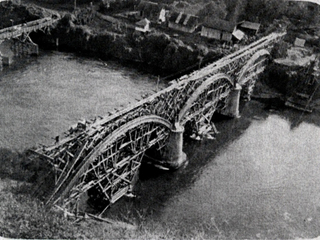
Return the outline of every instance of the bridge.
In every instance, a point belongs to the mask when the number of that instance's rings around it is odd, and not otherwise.
[[[22,24],[15,25],[11,27],[0,29],[0,42],[7,39],[17,38],[23,35],[27,36],[32,32],[39,30],[43,30],[48,27],[51,27],[54,23],[58,21],[58,18],[54,19],[50,17],[46,17],[48,18],[44,18],[32,21]]]
[[[201,69],[171,82],[170,86],[124,109],[112,113],[108,116],[80,122],[62,135],[56,137],[56,143],[50,146],[44,146],[31,150],[31,156],[47,162],[51,165],[54,173],[54,183],[51,190],[47,193],[46,204],[58,206],[70,212],[76,212],[78,206],[81,199],[88,199],[91,203],[103,206],[103,213],[110,205],[132,190],[142,159],[146,154],[155,156],[152,161],[156,165],[170,169],[178,169],[186,160],[186,156],[183,151],[183,136],[186,129],[191,135],[202,136],[215,131],[215,127],[211,119],[213,113],[217,112],[230,117],[239,117],[239,107],[240,95],[249,99],[256,81],[265,68],[270,58],[270,52],[275,45],[286,33],[273,33]]]
[[[34,32],[39,30],[44,31],[46,30],[56,23],[60,19],[56,16],[50,17],[43,18],[25,23],[16,25],[6,28],[0,29],[0,45],[3,41],[13,39],[12,49],[15,56],[32,55],[38,55],[38,45],[33,42],[29,36],[30,32]],[[2,56],[6,61],[9,66],[11,60],[7,56]],[[1,51],[0,53],[0,59],[1,61]]]

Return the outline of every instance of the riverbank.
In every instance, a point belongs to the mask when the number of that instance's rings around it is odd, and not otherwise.
[[[105,60],[116,60],[123,63],[129,62],[138,64],[144,69],[155,74],[164,76],[182,71],[190,71],[210,61],[213,61],[222,57],[226,51],[219,49],[208,49],[205,45],[197,44],[189,45],[164,33],[156,31],[146,34],[139,34],[132,29],[123,29],[120,31],[115,31],[113,24],[95,16],[90,25],[81,25],[77,24],[77,18],[71,14],[66,14],[60,21],[56,28],[52,31],[49,36],[41,34],[31,37],[41,46],[47,48],[57,48],[63,51],[79,52],[88,56],[93,56]]]
[[[195,229],[193,234],[187,234],[182,228],[177,232],[168,231],[167,227],[158,224],[158,222],[146,221],[142,213],[139,218],[133,219],[127,219],[129,222],[122,222],[125,220],[119,216],[119,220],[112,220],[112,222],[104,219],[92,218],[88,216],[77,219],[71,216],[65,215],[62,211],[53,209],[47,209],[41,201],[35,197],[36,187],[40,182],[41,174],[47,174],[42,164],[36,164],[27,160],[25,153],[18,153],[5,149],[0,149],[0,189],[1,193],[0,200],[0,237],[4,238],[25,239],[178,239],[209,239],[201,229]],[[128,211],[134,211],[134,209],[128,209]],[[219,239],[223,239],[221,233]]]

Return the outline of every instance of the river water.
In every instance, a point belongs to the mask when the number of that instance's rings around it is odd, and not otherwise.
[[[78,120],[107,115],[107,111],[112,111],[116,108],[120,108],[141,98],[143,94],[152,93],[156,86],[157,78],[142,74],[132,69],[122,67],[112,62],[106,64],[97,60],[83,58],[70,54],[55,52],[44,52],[37,58],[18,59],[12,66],[5,68],[0,73],[0,146],[18,150],[31,147],[38,143],[53,143],[53,137],[65,131]]]
[[[287,239],[299,237],[304,238],[313,238],[320,235],[320,156],[320,140],[319,113],[306,114],[279,106],[275,111],[272,103],[252,101],[244,104],[241,109],[241,119],[215,119],[216,125],[220,132],[214,140],[206,140],[199,142],[186,140],[184,146],[189,162],[187,166],[174,172],[164,172],[145,166],[141,169],[140,177],[135,190],[136,198],[124,198],[118,201],[105,215],[131,221],[136,217],[151,223],[166,228],[168,232],[186,234],[204,232],[208,237],[220,234],[229,238],[280,238]],[[157,86],[155,78],[129,68],[125,68],[111,62],[107,65],[97,60],[81,58],[71,54],[55,52],[43,52],[40,57],[21,60],[20,63],[4,69],[0,74],[0,147],[21,150],[39,143],[51,142],[53,137],[65,130],[79,119],[105,114],[116,107],[120,107],[132,102],[142,94],[148,93]]]

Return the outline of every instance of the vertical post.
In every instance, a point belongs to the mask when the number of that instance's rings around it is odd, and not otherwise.
[[[56,48],[57,50],[59,46],[59,38],[56,38],[55,42]]]
[[[240,116],[239,111],[240,95],[242,87],[237,83],[236,84],[234,88],[233,88],[228,97],[227,105],[224,111],[220,112],[221,114],[232,117],[239,118]]]
[[[167,141],[167,146],[166,144],[165,149],[162,157],[163,159],[166,163],[166,165],[173,169],[177,169],[183,165],[184,162],[185,164],[186,159],[186,155],[183,151],[183,137],[184,127],[182,126],[177,122],[174,124],[174,128],[171,132]]]
[[[0,72],[2,70],[3,64],[2,55],[0,51]]]

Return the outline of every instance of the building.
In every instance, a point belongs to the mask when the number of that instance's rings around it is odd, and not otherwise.
[[[193,15],[180,12],[173,12],[170,17],[168,27],[172,29],[189,33],[193,33],[198,26],[199,17]]]
[[[145,33],[150,31],[150,21],[147,19],[145,18],[139,21],[134,25],[136,25],[135,28],[136,31]]]
[[[201,36],[212,39],[220,40],[230,42],[232,39],[233,33],[236,29],[236,25],[235,23],[220,19],[216,18],[207,18],[203,24],[201,30]]]
[[[139,11],[139,14],[141,18],[146,18],[153,22],[158,22],[160,17],[160,12],[161,12],[163,7],[161,6],[157,3],[146,1],[142,0],[138,6],[137,6],[136,10]]]
[[[237,28],[241,30],[247,34],[250,35],[256,35],[258,32],[260,28],[260,24],[258,23],[251,22],[247,21],[243,21],[243,22],[238,23],[238,27]]]
[[[167,16],[168,11],[167,11],[163,8],[162,8],[159,15],[158,22],[158,23],[162,23],[166,22]]]

